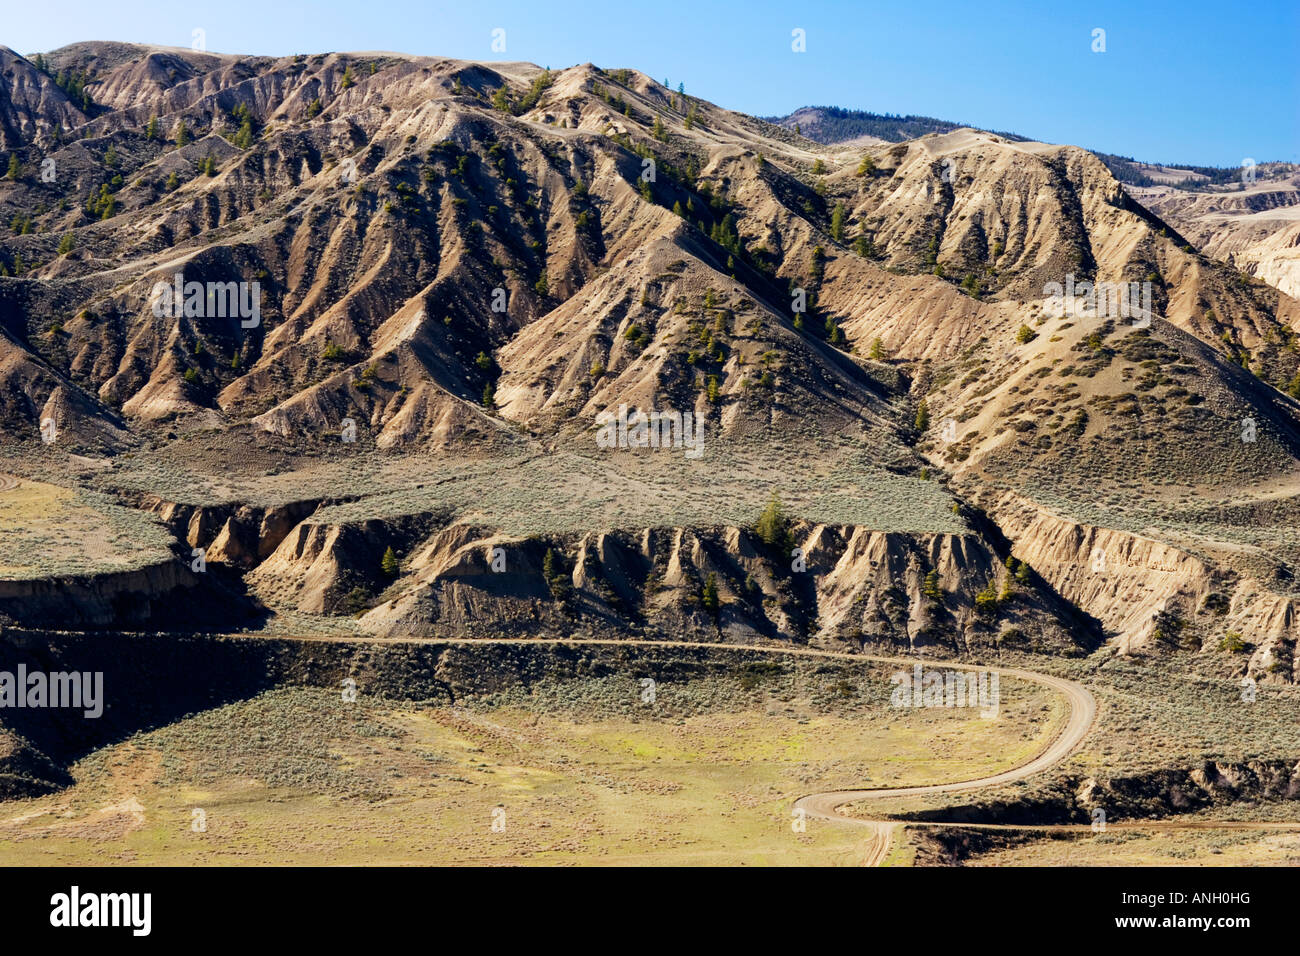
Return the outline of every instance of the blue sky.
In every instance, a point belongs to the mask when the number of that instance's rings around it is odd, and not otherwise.
[[[137,0],[111,4],[81,0],[51,3],[7,2],[0,41],[26,54],[85,39],[114,39],[188,46],[194,28],[203,28],[210,51],[277,55],[352,50],[387,50],[488,60],[527,60],[557,68],[589,60],[603,67],[634,67],[724,106],[760,115],[783,114],[801,105],[832,105],[883,112],[928,115],[1154,161],[1233,166],[1245,159],[1300,161],[1300,2],[1273,0],[1237,5],[1195,0],[1072,4],[1012,2],[730,2],[667,0],[577,4],[561,0],[418,2],[414,0],[329,0],[319,3],[235,0],[205,6]],[[491,50],[491,31],[506,30],[506,53]],[[791,31],[805,30],[807,52],[792,52]],[[1105,29],[1105,52],[1093,52],[1093,30]]]

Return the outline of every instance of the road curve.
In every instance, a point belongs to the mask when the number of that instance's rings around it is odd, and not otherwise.
[[[1038,683],[1061,692],[1067,700],[1070,712],[1065,727],[1043,751],[1019,766],[993,775],[959,782],[908,787],[826,791],[800,797],[793,805],[812,817],[861,826],[876,826],[878,822],[849,818],[835,812],[839,806],[862,800],[945,792],[958,792],[1000,785],[1022,779],[1052,767],[1070,754],[1085,738],[1095,718],[1096,702],[1092,694],[1077,682],[1024,669],[954,662],[941,659],[871,655],[803,648],[793,648],[731,643],[595,638],[554,639],[467,638],[461,639],[422,638],[374,638],[349,636],[338,638],[292,638],[288,639],[393,643],[411,642],[462,645],[500,644],[521,645],[558,644],[563,645],[636,646],[737,651],[891,664],[910,667],[918,663],[930,667],[988,672]]]
[[[972,790],[995,786],[1020,780],[1054,766],[1070,754],[1085,738],[1095,718],[1096,702],[1092,694],[1079,684],[1068,680],[1021,669],[977,666],[943,662],[943,668],[984,670],[1041,684],[1061,692],[1066,698],[1071,710],[1066,725],[1048,747],[1023,764],[1000,773],[958,782],[905,787],[840,790],[815,793],[799,798],[795,803],[795,809],[804,809],[806,816],[864,825],[870,822],[846,817],[836,812],[838,808],[848,803],[866,800]],[[895,662],[901,659],[868,657],[864,655],[861,659]],[[930,666],[938,666],[935,662],[929,661]]]
[[[864,865],[879,866],[888,854],[894,832],[901,827],[960,827],[992,830],[1069,831],[1086,832],[1092,829],[1089,824],[1046,824],[1042,825],[959,823],[936,821],[891,821],[847,817],[836,811],[851,802],[926,794],[962,792],[1000,785],[1023,779],[1053,767],[1072,753],[1086,737],[1097,715],[1094,695],[1076,682],[1024,669],[961,663],[942,660],[869,655],[801,648],[710,642],[582,638],[558,639],[375,637],[362,635],[313,636],[227,634],[234,638],[361,643],[426,643],[448,645],[502,644],[535,646],[548,644],[565,645],[636,646],[737,651],[912,666],[917,663],[933,667],[991,672],[1035,682],[1063,693],[1070,709],[1065,726],[1045,749],[1019,766],[992,775],[951,783],[907,787],[837,790],[814,793],[798,798],[793,807],[804,810],[807,816],[861,828],[866,836]],[[1300,822],[1200,821],[1137,821],[1107,824],[1107,829],[1152,829],[1300,830]]]
[[[795,803],[811,816],[847,822],[858,822],[834,813],[837,807],[860,800],[938,792],[954,792],[993,786],[1021,779],[1049,768],[1068,756],[1087,735],[1096,714],[1096,700],[1090,692],[1074,681],[1024,669],[956,662],[944,659],[871,655],[813,649],[719,642],[581,638],[451,638],[343,636],[301,636],[236,634],[224,636],[252,640],[289,640],[335,643],[417,643],[465,646],[500,644],[524,646],[553,645],[632,646],[721,650],[890,664],[911,667],[917,664],[929,667],[987,672],[1038,683],[1062,692],[1070,706],[1070,715],[1064,728],[1048,747],[1022,765],[990,776],[954,783],[898,788],[830,791],[803,796]]]
[[[836,811],[845,804],[865,800],[975,790],[1020,780],[1052,767],[1071,754],[1088,734],[1096,715],[1096,700],[1087,689],[1073,681],[1024,669],[961,663],[942,660],[859,654],[811,649],[713,642],[601,639],[512,639],[508,638],[454,639],[422,638],[372,638],[361,636],[317,638],[307,637],[286,639],[381,643],[430,643],[460,645],[497,644],[523,645],[556,644],[564,645],[633,646],[725,650],[891,664],[910,667],[918,663],[931,667],[993,672],[1046,686],[1062,693],[1070,706],[1067,722],[1055,739],[1042,751],[1019,766],[992,775],[959,782],[908,787],[840,790],[814,793],[796,799],[794,808],[803,810],[806,816],[864,828],[867,832],[866,865],[879,865],[888,853],[897,822],[845,817]]]
[[[944,668],[984,670],[1041,684],[1061,692],[1066,698],[1069,708],[1067,722],[1055,739],[1041,752],[1019,766],[991,775],[959,782],[905,787],[841,790],[813,793],[795,800],[794,808],[805,812],[806,816],[860,827],[868,831],[863,865],[875,867],[883,863],[892,843],[893,832],[900,824],[888,821],[848,817],[837,812],[840,807],[852,802],[935,793],[960,792],[995,786],[1023,779],[1054,766],[1072,753],[1088,734],[1096,715],[1096,701],[1092,694],[1079,684],[1065,679],[1017,668],[984,667],[944,662]],[[861,656],[876,661],[897,661],[901,659]]]

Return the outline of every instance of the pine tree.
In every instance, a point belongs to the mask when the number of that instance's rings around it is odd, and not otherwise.
[[[152,114],[145,128],[145,136],[146,140],[151,141],[157,139],[159,134],[159,121],[157,115]]]
[[[350,65],[345,67],[345,69],[340,83],[342,89],[348,89],[355,85],[355,82],[352,76]]]
[[[387,548],[381,560],[381,570],[384,575],[388,577],[396,577],[400,570],[400,563],[391,545]]]
[[[570,578],[563,568],[563,561],[548,547],[543,560],[543,576],[553,597],[557,599],[564,599],[572,588],[572,583]]]
[[[176,136],[176,146],[180,148],[186,145],[189,141],[189,131],[183,118],[178,121]]]
[[[95,203],[95,209],[102,220],[106,220],[112,217],[116,212],[116,197],[111,193],[107,184],[102,184],[99,192],[98,199]]]
[[[666,140],[666,131],[660,117],[656,115],[653,127],[652,135],[657,140],[662,141]]]
[[[991,616],[997,613],[999,599],[998,592],[992,581],[986,587],[975,595],[974,602],[977,613],[983,616]]]
[[[58,255],[62,256],[68,254],[74,247],[75,241],[72,233],[67,233],[62,238],[58,247]]]
[[[21,171],[21,166],[18,157],[16,153],[11,153],[9,160],[6,176],[10,181],[17,180]]]
[[[719,598],[716,580],[716,574],[712,571],[708,575],[703,588],[702,599],[702,606],[712,614],[716,615],[719,608]]]
[[[529,111],[539,103],[544,93],[554,82],[551,72],[547,69],[534,80],[529,91],[513,110],[516,115]]]
[[[885,355],[882,340],[878,337],[873,340],[870,348],[869,357],[875,361],[884,361]]]
[[[918,407],[914,424],[916,431],[922,433],[928,429],[930,424],[930,417],[926,400],[922,399]]]
[[[832,213],[831,226],[831,234],[833,239],[838,242],[842,242],[844,235],[844,223],[846,211],[844,204],[841,202],[836,204]]]
[[[1029,584],[1031,573],[1031,567],[1025,562],[1022,561],[1018,563],[1015,572],[1016,581],[1023,584]]]
[[[240,128],[234,139],[234,144],[242,149],[247,149],[251,147],[253,142],[254,136],[251,121],[251,117],[245,115]]]
[[[785,514],[783,506],[778,496],[774,492],[755,525],[755,533],[764,544],[773,549],[785,550],[789,539],[789,520]]]

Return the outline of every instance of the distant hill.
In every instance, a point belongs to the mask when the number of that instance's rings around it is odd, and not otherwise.
[[[884,142],[901,142],[932,133],[942,133],[973,126],[924,116],[885,114],[831,107],[803,107],[784,117],[764,117],[767,121],[798,132],[802,135],[817,142],[829,144],[867,137]],[[1026,137],[1002,131],[985,130],[1014,141],[1027,141]]]
[[[1097,152],[1098,156],[1119,181],[1128,185],[1143,187],[1173,184],[1179,188],[1193,190],[1214,190],[1235,184],[1242,189],[1248,184],[1243,181],[1242,166],[1220,167],[1174,164],[1166,165],[1146,163],[1127,157]],[[1255,169],[1255,180],[1284,179],[1298,170],[1294,164],[1271,162],[1260,162]]]
[[[972,125],[925,116],[879,113],[828,106],[811,106],[801,108],[785,116],[762,117],[767,121],[794,131],[816,142],[830,144],[862,139],[896,143],[935,133],[945,133],[962,128],[983,129]],[[1133,186],[1174,185],[1184,189],[1201,190],[1222,187],[1240,180],[1241,168],[1173,164],[1165,165],[1142,162],[1131,157],[1095,152],[1119,182]],[[1285,163],[1261,163],[1256,176],[1274,178],[1289,176],[1295,170]],[[1029,142],[1030,138],[1014,133],[996,130],[983,130],[1015,142]]]

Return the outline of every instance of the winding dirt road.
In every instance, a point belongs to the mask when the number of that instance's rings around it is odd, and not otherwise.
[[[891,822],[848,817],[837,812],[839,808],[850,803],[868,800],[965,791],[997,786],[1022,779],[1050,768],[1064,759],[1077,748],[1090,730],[1096,714],[1096,701],[1091,693],[1075,682],[1022,669],[975,666],[944,662],[944,669],[985,670],[1041,684],[1058,691],[1066,697],[1070,710],[1065,726],[1051,744],[1024,764],[995,774],[958,782],[919,786],[828,791],[808,795],[795,800],[794,809],[804,809],[806,816],[864,828],[869,833],[865,865],[877,866],[885,859],[891,844],[893,832],[900,824]],[[900,658],[868,657],[864,655],[859,658],[881,662],[915,662]]]
[[[812,793],[796,799],[792,807],[804,810],[807,817],[860,828],[866,836],[864,866],[879,866],[887,857],[896,831],[903,827],[959,827],[984,830],[1090,832],[1089,824],[989,824],[960,822],[875,820],[845,816],[837,811],[849,803],[929,794],[965,792],[1012,783],[1052,768],[1073,753],[1088,735],[1096,716],[1096,700],[1086,688],[1073,681],[1025,669],[961,663],[943,660],[857,654],[809,649],[708,642],[602,639],[508,639],[373,638],[358,635],[335,637],[282,637],[277,639],[358,643],[431,643],[447,645],[508,644],[512,645],[633,646],[719,650],[890,664],[909,668],[918,663],[928,667],[972,671],[984,671],[1036,683],[1060,692],[1068,703],[1069,715],[1063,728],[1046,748],[1019,766],[991,775],[949,783],[904,787],[836,790]],[[1216,829],[1233,830],[1300,830],[1300,822],[1198,821],[1138,821],[1107,824],[1107,829],[1130,830]],[[260,639],[253,634],[227,636]]]
[[[602,639],[495,639],[368,638],[351,636],[336,638],[296,638],[306,640],[338,640],[350,642],[394,643],[411,642],[463,645],[500,644],[521,645],[558,644],[568,646],[636,646],[724,650],[888,664],[910,668],[919,663],[928,667],[994,673],[1044,685],[1061,693],[1070,706],[1066,725],[1045,749],[1021,765],[992,775],[953,783],[891,788],[837,790],[810,794],[796,799],[793,808],[805,810],[805,816],[863,828],[867,832],[866,865],[879,865],[888,854],[898,822],[846,817],[836,811],[846,804],[865,800],[973,790],[1015,782],[1050,768],[1069,756],[1089,733],[1097,711],[1094,695],[1076,682],[1024,669],[960,663],[942,660],[856,654],[812,649],[706,642]]]

